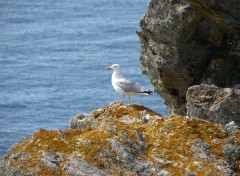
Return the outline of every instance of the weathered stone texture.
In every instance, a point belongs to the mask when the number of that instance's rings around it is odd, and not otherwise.
[[[240,21],[240,5],[239,0],[227,0],[229,1],[223,0],[200,0],[200,2],[201,2],[205,5],[213,9],[214,9],[218,12],[224,13],[239,21]]]
[[[240,126],[240,89],[222,88],[212,85],[207,85],[201,84],[203,85],[198,85],[190,87],[187,92],[186,98],[187,102],[187,115],[191,117],[196,117],[210,121],[216,123],[226,124],[232,121],[233,121]]]
[[[240,5],[235,1],[224,1],[218,0],[214,1],[196,0],[171,0],[167,1],[163,0],[150,0],[148,4],[148,10],[140,23],[142,31],[138,33],[141,43],[141,54],[140,59],[142,66],[142,72],[147,75],[154,86],[156,92],[162,96],[170,114],[186,115],[186,91],[190,86],[203,83],[210,84],[214,84],[221,87],[231,87],[240,82],[240,37],[239,8],[236,8]]]
[[[240,132],[234,123],[230,123],[225,127],[202,120],[178,116],[164,117],[142,106],[134,105],[121,105],[117,103],[96,110],[88,115],[79,115],[69,124],[76,129],[54,130],[47,130],[41,129],[30,137],[25,138],[10,148],[8,153],[4,158],[0,160],[0,176],[7,176],[30,175],[94,175],[98,176],[111,175],[139,175],[143,176],[152,175],[170,176],[182,174],[183,175],[215,175],[228,176],[240,174]]]

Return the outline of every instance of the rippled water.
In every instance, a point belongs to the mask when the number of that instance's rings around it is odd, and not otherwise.
[[[140,30],[139,25],[139,21],[143,16],[146,11],[147,2],[144,0],[79,0],[64,0],[60,1],[54,0],[44,0],[37,2],[30,0],[9,0],[0,2],[0,107],[0,158],[6,153],[8,148],[23,137],[30,135],[35,132],[40,128],[51,129],[67,128],[69,119],[79,113],[87,113],[95,109],[121,99],[121,96],[115,92],[111,86],[111,72],[106,71],[105,67],[117,63],[121,65],[126,77],[138,82],[149,89],[153,89],[147,77],[141,74],[140,69],[139,57],[140,43],[135,31]],[[142,96],[132,97],[132,103],[142,104],[164,115],[168,114],[158,94],[151,96]]]

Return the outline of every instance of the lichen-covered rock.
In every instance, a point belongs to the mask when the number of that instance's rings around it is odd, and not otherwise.
[[[228,1],[224,1],[218,0],[214,1],[198,0],[171,0],[167,1],[163,0],[149,0],[147,12],[140,23],[142,31],[138,33],[141,43],[141,54],[140,59],[142,66],[142,72],[148,76],[154,87],[156,92],[163,98],[170,114],[186,115],[186,94],[187,90],[190,86],[204,83],[209,84],[214,84],[221,87],[231,87],[240,82],[240,39],[239,2],[234,0]]]
[[[47,130],[41,129],[31,136],[23,139],[18,143],[12,146],[6,156],[0,160],[0,175],[6,176],[27,175],[135,175],[158,175],[162,176],[187,175],[216,175],[227,176],[240,174],[240,133],[238,129],[233,130],[233,124],[225,127],[202,120],[178,116],[164,117],[142,106],[136,105],[121,105],[118,103],[112,105],[100,108],[87,115],[83,116],[79,115],[71,121],[70,125],[76,129],[54,130]]]
[[[187,105],[187,115],[191,117],[195,117],[211,121],[211,122],[224,124],[224,125],[232,121],[233,121],[238,125],[240,125],[240,89],[230,88],[220,88],[214,85],[207,85],[201,84],[203,85],[196,85],[189,88],[186,95]]]
[[[237,133],[240,129],[240,126],[237,126],[234,121],[231,121],[231,122],[225,125],[224,129],[229,135],[233,135]]]
[[[117,118],[121,118],[121,121],[126,124],[131,123],[136,121],[139,122],[146,122],[150,120],[151,119],[159,118],[160,114],[158,114],[155,112],[147,108],[142,106],[136,105],[131,106],[123,105],[120,106],[119,102],[114,102],[109,105],[96,110],[88,114],[79,114],[70,120],[69,124],[71,129],[84,129],[84,130],[88,129],[92,129],[96,128],[100,126],[105,126],[104,121],[103,123],[99,123],[99,118],[106,117]],[[115,131],[115,127],[108,127],[109,132],[110,131]]]

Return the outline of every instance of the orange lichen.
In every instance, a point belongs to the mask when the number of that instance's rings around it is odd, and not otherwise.
[[[232,142],[232,144],[236,146],[240,146],[240,132],[238,132],[235,134],[235,138]]]
[[[24,139],[11,149],[6,158],[17,155],[17,157],[11,160],[11,165],[24,170],[26,174],[39,175],[67,175],[63,168],[69,156],[76,156],[79,161],[83,160],[110,175],[119,174],[120,170],[123,175],[134,174],[134,170],[130,171],[121,164],[121,155],[111,147],[110,140],[115,140],[126,146],[133,145],[140,147],[139,140],[143,140],[145,144],[141,146],[141,152],[135,149],[131,149],[132,154],[139,160],[150,163],[153,167],[159,166],[174,175],[186,175],[186,169],[191,173],[198,175],[217,174],[221,173],[214,164],[199,157],[192,151],[192,147],[197,140],[202,140],[209,146],[209,150],[216,159],[224,159],[224,155],[221,148],[230,137],[222,130],[222,126],[201,120],[184,117],[168,117],[162,118],[158,115],[159,118],[153,118],[146,122],[138,119],[142,119],[143,111],[150,116],[157,116],[157,114],[144,107],[136,105],[123,106],[118,105],[114,107],[105,107],[93,112],[93,114],[97,115],[98,125],[95,129],[79,130],[75,129],[57,130],[47,130],[41,129],[32,136]],[[48,153],[54,156],[58,153],[60,155],[59,164],[52,168],[48,167],[41,159],[44,153]],[[235,134],[235,139],[231,144],[239,145],[240,132]],[[136,118],[139,120],[125,123],[123,121],[125,117],[130,118]],[[140,134],[142,139],[138,139]],[[32,171],[33,167],[35,171]]]
[[[121,106],[121,104],[120,104],[115,108],[110,109],[109,114],[114,118],[120,118],[124,116],[133,117],[141,117],[141,112],[146,111],[150,115],[160,115],[155,112],[149,109],[139,105],[133,104],[134,105]]]
[[[155,125],[151,124],[147,129],[148,139],[147,138],[148,144],[152,141],[158,144],[159,148],[156,151],[156,147],[151,146],[148,150],[148,155],[153,155],[157,153],[157,155],[162,157],[165,160],[170,160],[176,163],[182,162],[184,163],[183,159],[178,156],[183,156],[188,158],[192,158],[192,161],[194,161],[193,157],[193,153],[189,144],[197,139],[201,139],[207,143],[210,147],[210,150],[214,155],[221,159],[224,155],[222,151],[222,143],[223,145],[226,138],[226,134],[221,130],[221,125],[215,125],[211,123],[183,117],[170,117],[163,121],[155,121]],[[182,168],[171,165],[167,167],[171,174],[175,174],[185,171],[181,169],[187,168],[188,164],[187,164]],[[214,143],[213,139],[218,139],[218,143]],[[190,169],[194,170],[192,165],[190,165]]]

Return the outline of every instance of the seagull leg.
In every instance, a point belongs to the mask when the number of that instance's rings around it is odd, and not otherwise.
[[[130,96],[128,96],[128,103],[130,106]]]
[[[123,104],[124,97],[124,93],[122,96],[122,99],[121,104]]]

